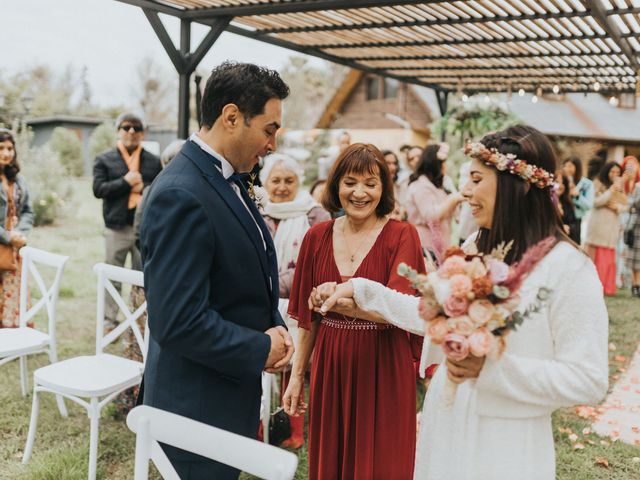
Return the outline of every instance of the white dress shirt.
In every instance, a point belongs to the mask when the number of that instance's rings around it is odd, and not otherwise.
[[[234,168],[224,157],[214,150],[207,144],[194,132],[190,137],[190,140],[197,144],[200,148],[208,154],[219,160],[222,168],[216,166],[226,180],[235,172]],[[229,184],[236,194],[246,209],[254,223],[261,237],[264,249],[266,250],[266,245],[263,234],[244,199],[241,193],[240,188],[235,182],[229,182]]]

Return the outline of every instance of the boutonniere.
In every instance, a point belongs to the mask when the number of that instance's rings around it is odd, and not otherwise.
[[[250,197],[254,202],[256,206],[259,210],[263,208],[266,204],[268,200],[268,195],[265,189],[259,186],[254,185],[255,180],[257,175],[255,173],[251,173],[248,185],[247,191]]]

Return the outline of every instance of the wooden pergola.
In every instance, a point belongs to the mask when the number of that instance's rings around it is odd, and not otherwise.
[[[597,92],[615,95],[634,92],[640,96],[640,0],[481,0],[444,2],[438,1],[394,0],[117,0],[142,8],[180,76],[178,135],[185,138],[188,133],[189,77],[223,30],[364,71],[432,88],[436,91],[441,114],[446,112],[448,95],[452,92],[469,95],[484,92],[514,91]],[[175,16],[181,21],[180,46],[175,47],[159,17],[159,13]],[[189,48],[192,22],[210,26],[209,32],[194,51]]]

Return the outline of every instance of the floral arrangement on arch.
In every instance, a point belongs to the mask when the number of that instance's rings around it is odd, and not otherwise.
[[[543,287],[538,291],[535,301],[523,312],[517,310],[520,303],[519,290],[525,278],[556,243],[556,238],[550,237],[529,248],[517,264],[509,266],[504,260],[513,243],[501,244],[489,254],[467,253],[459,247],[451,247],[443,255],[443,263],[439,268],[431,267],[428,275],[419,274],[404,263],[399,266],[398,273],[411,281],[412,285],[421,295],[418,309],[420,317],[426,322],[426,335],[434,344],[441,345],[446,356],[454,361],[464,360],[470,354],[480,358],[491,353],[499,356],[504,352],[506,335],[523,323],[528,316],[539,311],[549,296],[550,290]],[[447,379],[447,386],[442,398],[443,407],[449,408],[453,405],[457,388],[456,384]]]

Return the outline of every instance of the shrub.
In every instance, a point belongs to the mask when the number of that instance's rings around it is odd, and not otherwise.
[[[94,129],[89,139],[89,149],[91,158],[95,158],[100,153],[115,146],[117,138],[113,122],[105,122]]]
[[[63,127],[56,127],[53,132],[49,142],[51,150],[58,154],[60,161],[70,175],[77,176],[82,176],[84,168],[83,161],[82,143],[76,134],[72,131]]]
[[[36,226],[50,224],[56,220],[61,210],[71,199],[71,186],[67,178],[66,170],[61,163],[59,156],[46,145],[41,147],[29,147],[33,133],[24,124],[16,137],[17,151],[21,167],[21,174],[25,177],[35,215],[34,223]]]

